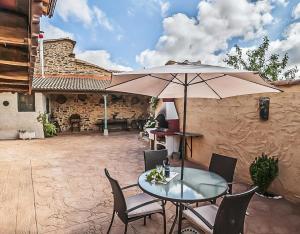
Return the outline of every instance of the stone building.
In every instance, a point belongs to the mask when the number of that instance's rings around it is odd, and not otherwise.
[[[74,49],[76,42],[68,38],[52,40],[45,40],[43,44],[44,50],[44,75],[42,72],[39,51],[35,65],[35,70],[32,85],[33,94],[29,95],[18,93],[1,93],[0,98],[0,123],[0,139],[18,138],[18,130],[34,131],[37,138],[43,138],[43,132],[41,124],[37,122],[37,117],[40,113],[47,112],[59,125],[62,132],[70,131],[70,116],[77,113],[81,118],[80,131],[96,131],[100,129],[98,123],[104,119],[104,101],[103,94],[107,95],[108,105],[108,119],[127,122],[130,129],[132,120],[142,119],[146,118],[148,112],[149,98],[144,96],[115,93],[107,93],[103,90],[110,83],[111,71],[98,66],[75,58]],[[7,106],[1,105],[8,102]]]

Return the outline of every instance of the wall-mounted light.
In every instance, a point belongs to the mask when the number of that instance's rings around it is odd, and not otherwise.
[[[3,106],[7,107],[9,104],[9,102],[7,101],[3,101]]]
[[[260,97],[259,100],[259,111],[260,119],[265,121],[268,120],[269,116],[269,112],[270,98],[268,97]]]

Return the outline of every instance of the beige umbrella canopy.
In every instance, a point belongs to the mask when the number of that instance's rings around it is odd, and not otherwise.
[[[187,86],[187,98],[214,98],[219,99],[228,97],[248,94],[272,92],[279,92],[279,89],[276,88],[264,81],[257,72],[239,70],[223,67],[191,63],[176,64],[138,70],[129,72],[125,72],[113,74],[112,81],[108,89],[107,90],[131,93],[153,96],[161,98],[180,98],[184,97],[184,87]],[[185,83],[185,78],[187,79]]]
[[[138,70],[113,74],[111,83],[107,90],[145,95],[150,96],[154,96],[160,98],[184,98],[183,133],[183,137],[185,137],[186,121],[186,110],[187,98],[209,98],[220,99],[235,96],[259,93],[280,92],[280,90],[264,81],[257,72],[247,71],[217,66],[208,65],[197,63],[183,62],[185,63],[176,63],[159,67]],[[184,154],[182,157],[182,179],[183,177]],[[185,144],[182,144],[183,148],[182,151],[183,155],[185,151]]]

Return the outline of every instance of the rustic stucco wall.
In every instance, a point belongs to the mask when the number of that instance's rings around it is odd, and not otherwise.
[[[35,93],[35,112],[18,112],[18,108],[17,93],[12,93],[6,92],[4,93],[0,93],[0,139],[13,139],[18,138],[18,131],[21,130],[34,131],[37,138],[44,138],[44,135],[42,125],[37,120],[39,113],[44,113],[46,109],[45,102],[45,96],[41,93]],[[9,101],[9,105],[4,107],[3,101]]]
[[[51,40],[44,40],[44,71],[45,75],[73,74],[81,74],[79,75],[88,74],[96,74],[106,76],[111,76],[109,72],[97,66],[75,58],[74,51],[74,47],[76,42],[70,39],[66,38]],[[40,59],[39,52],[39,48],[38,51],[37,60],[35,64],[35,75],[41,74]]]
[[[102,94],[98,94],[86,94],[88,98],[84,101],[79,100],[77,94],[63,94],[68,100],[63,104],[59,104],[56,100],[57,94],[49,94],[51,102],[51,111],[57,119],[63,131],[67,131],[70,129],[69,118],[72,114],[79,114],[82,120],[81,127],[81,131],[94,131],[99,129],[95,124],[99,119],[104,119],[104,105],[103,98]],[[128,119],[129,124],[133,118],[134,119],[138,118],[138,117],[147,115],[149,104],[149,99],[148,97],[133,95],[121,95],[113,96],[119,98],[118,100],[114,99],[113,98],[112,94],[108,94],[108,117],[109,119],[113,118],[113,115],[116,115],[116,118]]]
[[[300,92],[285,92],[283,93],[262,95],[251,95],[229,98],[221,100],[203,99],[188,99],[187,127],[187,131],[202,133],[205,137],[196,139],[193,141],[193,158],[189,159],[208,166],[212,153],[214,152],[230,156],[237,157],[238,161],[234,180],[250,183],[249,167],[254,158],[264,152],[272,156],[277,156],[279,159],[279,177],[272,183],[271,190],[279,194],[283,195],[288,199],[293,201],[300,202],[300,98]],[[266,96],[270,97],[270,115],[268,121],[261,121],[259,117],[258,108],[258,98],[261,96]],[[183,103],[181,99],[176,101],[181,120]]]

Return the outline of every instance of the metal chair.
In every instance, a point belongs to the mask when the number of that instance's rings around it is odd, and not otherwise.
[[[243,234],[244,230],[244,222],[247,208],[251,199],[253,195],[257,189],[257,186],[248,191],[243,193],[232,195],[225,195],[219,207],[213,204],[194,208],[185,204],[181,204],[187,209],[183,211],[183,216],[189,221],[202,230],[206,233],[217,234]]]
[[[164,149],[160,150],[148,150],[144,151],[144,157],[145,167],[145,171],[147,171],[156,168],[157,165],[163,165],[163,161],[167,159],[168,151],[167,149]]]
[[[125,225],[125,229],[124,233],[126,234],[127,232],[128,223],[139,219],[144,218],[144,226],[145,224],[146,216],[157,213],[162,214],[163,218],[164,226],[164,233],[166,233],[166,221],[165,210],[163,202],[159,199],[155,199],[155,198],[145,193],[140,193],[136,195],[125,198],[123,190],[133,187],[138,185],[137,184],[131,185],[121,188],[117,180],[113,179],[110,175],[107,169],[105,167],[105,174],[109,181],[111,185],[114,201],[114,206],[112,218],[107,233],[109,233],[113,223],[115,214],[116,213],[121,220]]]
[[[228,188],[228,193],[232,194],[232,186],[234,173],[237,161],[237,159],[235,158],[230,157],[217,154],[213,153],[211,159],[209,167],[209,171],[213,172],[221,176],[227,181],[229,189]]]

